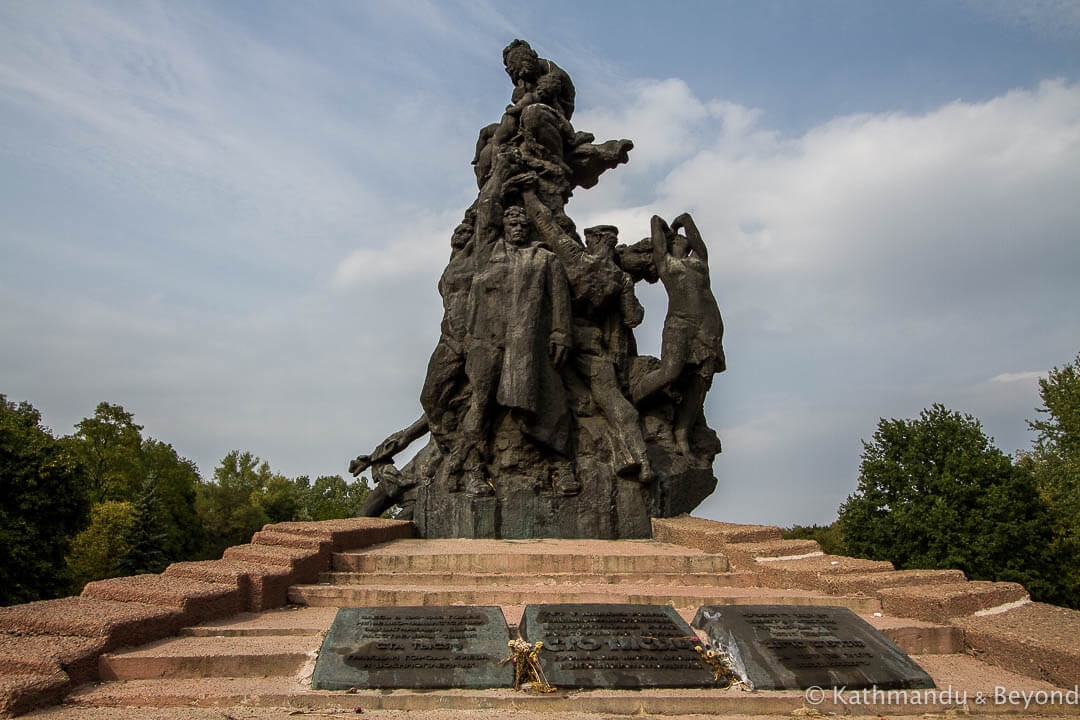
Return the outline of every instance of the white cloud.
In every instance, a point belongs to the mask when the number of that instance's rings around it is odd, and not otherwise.
[[[478,127],[497,119],[510,91],[497,56],[521,17],[498,4],[342,3],[317,12],[285,3],[255,21],[233,6],[43,2],[0,5],[0,141],[4,256],[2,329],[3,390],[38,403],[62,432],[102,400],[124,403],[150,431],[198,460],[205,473],[229,448],[251,448],[288,474],[338,472],[348,458],[415,418],[419,388],[442,310],[434,286],[449,253],[449,233],[476,192],[468,163]],[[717,465],[723,490],[701,510],[736,521],[819,522],[853,486],[860,437],[869,437],[878,416],[909,417],[939,399],[979,414],[1006,449],[1022,445],[1035,394],[1035,370],[1063,364],[1075,356],[1080,172],[1080,87],[1061,80],[917,113],[847,114],[793,136],[774,129],[794,125],[722,96],[706,96],[678,78],[626,80],[604,45],[560,49],[557,32],[535,28],[582,88],[574,125],[603,139],[628,137],[636,143],[630,163],[605,174],[597,188],[577,193],[568,210],[579,226],[614,222],[627,242],[646,236],[649,217],[692,211],[709,244],[714,287],[727,323],[728,372],[716,378],[707,409],[727,448]],[[665,297],[655,285],[639,292],[649,300],[638,346],[658,353]]]
[[[990,378],[989,382],[994,383],[1006,383],[1029,382],[1036,380],[1044,375],[1046,371],[1021,371],[1023,372],[1002,373]]]

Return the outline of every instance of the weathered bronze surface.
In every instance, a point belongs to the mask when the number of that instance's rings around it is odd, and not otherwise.
[[[646,239],[619,246],[619,229],[608,224],[584,229],[585,243],[564,208],[574,189],[594,186],[602,173],[628,161],[633,142],[623,139],[595,144],[593,135],[571,126],[576,91],[568,74],[552,61],[539,57],[527,43],[516,39],[503,52],[503,62],[515,89],[501,119],[481,130],[473,163],[479,194],[451,235],[449,260],[439,283],[444,309],[440,338],[430,358],[420,395],[423,416],[350,464],[354,476],[370,467],[376,484],[362,513],[376,516],[397,505],[400,517],[413,519],[424,537],[561,537],[630,538],[650,535],[649,517],[688,513],[715,489],[711,463],[722,446],[703,416],[704,400],[714,374],[724,371],[723,323],[711,289],[707,247],[691,216],[683,213],[669,224],[654,215]],[[634,332],[645,312],[633,293],[636,282],[662,282],[669,296],[660,358],[638,355]],[[400,470],[392,463],[395,454],[427,434],[427,445]]]

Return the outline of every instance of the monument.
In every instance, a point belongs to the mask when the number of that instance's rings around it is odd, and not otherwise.
[[[608,224],[584,229],[584,241],[564,209],[574,190],[594,187],[602,173],[628,161],[633,143],[625,138],[596,143],[593,135],[572,127],[576,89],[567,73],[518,39],[503,50],[503,63],[514,87],[503,117],[480,131],[473,163],[479,193],[450,237],[450,257],[438,285],[444,309],[440,338],[431,356],[420,394],[423,416],[349,464],[354,476],[370,467],[376,485],[361,514],[376,516],[398,505],[398,517],[412,519],[423,537],[566,537],[614,539],[650,536],[650,518],[688,513],[716,488],[711,465],[722,444],[704,420],[703,405],[714,375],[725,370],[722,318],[711,290],[707,247],[691,216],[683,213],[669,223],[654,215],[646,239],[619,245],[619,229]],[[663,283],[669,297],[660,358],[638,354],[634,334],[645,313],[633,290],[640,281]],[[427,444],[402,468],[394,465],[394,455],[427,435]]]

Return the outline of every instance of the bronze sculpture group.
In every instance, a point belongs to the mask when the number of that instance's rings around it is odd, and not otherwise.
[[[350,464],[354,476],[370,467],[376,483],[362,514],[378,515],[397,505],[399,517],[410,517],[426,537],[648,537],[650,517],[687,513],[715,488],[711,464],[721,445],[703,417],[703,403],[714,374],[725,370],[722,320],[710,287],[707,249],[692,218],[684,213],[669,224],[654,215],[649,237],[631,245],[618,245],[618,228],[606,225],[584,229],[584,243],[564,209],[573,189],[593,187],[603,172],[627,161],[633,145],[628,139],[595,144],[593,135],[572,128],[575,90],[568,74],[518,39],[503,51],[504,66],[515,87],[502,119],[480,131],[474,162],[479,194],[452,235],[450,259],[438,285],[444,308],[440,338],[430,359],[420,396],[423,416]],[[633,291],[636,281],[662,282],[669,296],[660,359],[638,355],[633,331],[645,314]],[[431,437],[421,451],[399,470],[393,456],[427,433]]]

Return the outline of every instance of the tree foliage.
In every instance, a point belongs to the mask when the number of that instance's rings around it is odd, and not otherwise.
[[[871,442],[864,442],[858,490],[841,505],[838,524],[849,551],[858,556],[890,560],[899,568],[961,568],[973,579],[1006,580],[1024,583],[1034,596],[1053,602],[1063,600],[1055,576],[1060,557],[1055,555],[1052,517],[1029,471],[1012,463],[985,435],[978,420],[935,404],[916,420],[880,420]]]
[[[275,511],[282,505],[287,504],[287,500],[267,496],[275,494],[269,487],[280,488],[287,479],[275,475],[268,464],[249,452],[234,450],[227,454],[214,471],[213,481],[199,485],[196,502],[196,509],[205,529],[207,541],[205,556],[217,558],[226,547],[249,542],[252,535],[271,519],[265,508],[268,504]]]
[[[156,485],[160,511],[158,517],[165,535],[165,542],[161,549],[167,558],[175,560],[186,559],[196,556],[203,547],[203,528],[195,509],[195,496],[200,480],[197,468],[193,462],[179,456],[173,446],[142,435],[143,427],[135,423],[134,415],[120,406],[102,402],[96,407],[94,415],[79,422],[73,435],[66,439],[70,449],[85,463],[90,477],[90,491],[94,501],[137,502],[151,477]]]
[[[136,521],[136,511],[133,503],[107,500],[94,505],[91,510],[90,524],[75,536],[67,560],[72,582],[71,591],[77,594],[87,582],[124,575],[119,565],[119,559],[126,555],[130,549],[130,536]]]
[[[1036,409],[1045,418],[1029,422],[1029,426],[1037,435],[1032,452],[1028,455],[1029,465],[1045,497],[1070,527],[1080,529],[1080,353],[1072,364],[1050,370],[1047,377],[1039,380],[1040,394],[1044,407]]]
[[[783,539],[811,539],[817,541],[825,554],[836,555],[846,555],[848,551],[837,522],[827,525],[819,525],[815,524],[809,526],[795,525],[789,528],[781,528]]]
[[[1029,427],[1037,434],[1031,452],[1021,454],[1019,464],[1031,472],[1042,496],[1054,515],[1054,544],[1057,554],[1063,559],[1059,569],[1059,583],[1065,596],[1061,603],[1080,608],[1080,353],[1070,365],[1051,369],[1047,377],[1039,380],[1039,389],[1043,407],[1036,409],[1044,417],[1035,421],[1029,421]]]
[[[339,475],[317,477],[313,485],[306,476],[299,477],[296,481],[303,498],[303,509],[304,519],[313,520],[324,520],[356,516],[359,512],[369,491],[366,479],[361,477],[349,484]]]
[[[70,582],[64,561],[71,539],[84,523],[89,507],[86,472],[79,460],[41,424],[41,414],[28,403],[11,403],[0,393],[0,606],[66,594]]]
[[[146,573],[158,573],[164,570],[169,561],[165,548],[168,538],[162,517],[163,511],[155,476],[151,474],[147,478],[142,491],[134,506],[134,519],[126,538],[128,547],[119,559],[117,565],[121,575],[132,575]]]
[[[57,439],[42,425],[40,413],[26,402],[17,405],[0,396],[0,604],[26,602],[80,591],[87,582],[119,575],[161,571],[170,561],[218,557],[227,546],[246,543],[265,523],[295,520],[320,520],[355,516],[369,490],[365,482],[348,483],[339,476],[320,476],[313,484],[307,476],[292,479],[272,471],[269,464],[248,452],[232,451],[222,459],[210,482],[203,482],[194,463],[180,456],[170,444],[143,435],[143,428],[122,406],[101,402],[92,416],[79,421],[72,435]]]

